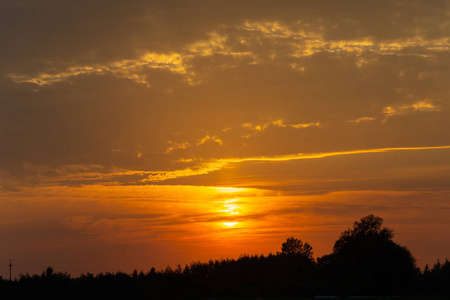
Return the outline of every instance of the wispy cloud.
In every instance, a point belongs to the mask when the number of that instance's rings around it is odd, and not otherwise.
[[[384,107],[382,112],[386,117],[387,118],[392,116],[399,115],[407,114],[413,112],[427,112],[425,111],[433,112],[440,111],[440,107],[439,106],[434,104],[432,100],[427,99],[425,100],[420,101],[410,104],[398,105],[392,106],[388,106]]]
[[[106,64],[102,64],[79,66],[73,66],[62,72],[50,73],[41,73],[36,76],[32,76],[13,74],[9,74],[10,78],[17,83],[33,83],[40,86],[66,80],[81,75],[98,75],[111,74],[121,78],[126,78],[150,87],[150,84],[144,75],[140,72],[143,68],[158,69],[166,69],[179,74],[186,74],[186,70],[182,63],[181,55],[173,53],[169,54],[151,53],[146,53],[146,54],[137,59],[132,59],[116,61]]]
[[[208,162],[204,162],[196,168],[189,168],[181,170],[162,172],[154,172],[150,174],[148,178],[143,180],[145,182],[149,181],[152,182],[164,181],[170,179],[207,174],[211,172],[220,170],[234,163],[249,162],[276,162],[309,159],[317,159],[336,156],[361,154],[380,153],[384,153],[394,151],[414,151],[427,150],[450,149],[450,145],[445,146],[417,147],[397,147],[389,148],[367,149],[348,151],[329,152],[321,153],[298,153],[289,155],[285,155],[266,157],[258,157],[238,158],[222,159],[212,160]]]
[[[272,126],[273,127],[287,128],[289,127],[298,129],[312,127],[320,127],[320,122],[310,123],[287,124],[282,120],[283,119],[278,119],[280,120],[271,121],[264,123],[260,124],[248,123],[241,124],[243,128],[248,129],[252,131],[257,132],[263,131]]]
[[[216,143],[220,145],[223,145],[223,141],[218,137],[214,135],[207,134],[207,135],[200,139],[196,144],[196,145],[200,145],[204,144],[209,141],[215,142]]]
[[[208,132],[207,134],[196,142],[195,143],[185,142],[178,143],[170,140],[168,142],[170,146],[166,149],[165,154],[168,154],[175,150],[180,149],[186,149],[191,147],[203,145],[204,144],[210,142],[216,143],[223,146],[223,142],[221,138],[216,135],[210,135]]]
[[[189,142],[184,142],[180,143],[174,142],[170,140],[169,139],[168,143],[170,146],[166,149],[165,154],[168,154],[177,149],[185,149],[192,146],[191,145]]]
[[[115,179],[126,176],[136,176],[136,183],[161,182],[168,180],[174,179],[208,174],[229,167],[233,164],[247,162],[278,162],[298,160],[318,159],[322,158],[347,155],[379,153],[384,153],[394,151],[415,151],[445,149],[450,149],[450,145],[445,146],[417,147],[403,147],[387,148],[365,149],[348,151],[344,151],[317,153],[298,153],[286,155],[235,158],[226,158],[205,160],[197,159],[178,160],[177,162],[182,164],[184,163],[195,164],[187,168],[172,170],[151,171],[139,170],[128,170],[117,168],[105,168],[101,166],[94,165],[90,166],[76,165],[66,166],[55,168],[34,166],[28,165],[27,168],[32,169],[39,173],[43,185],[52,185],[67,184],[71,182],[85,182],[82,184],[96,184],[100,182],[104,184],[119,184]],[[54,174],[49,176],[45,174]]]
[[[372,121],[377,119],[373,117],[361,117],[353,120],[351,120],[347,122],[358,124],[362,122],[367,122]]]

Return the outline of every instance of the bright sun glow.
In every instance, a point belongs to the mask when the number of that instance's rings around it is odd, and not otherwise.
[[[225,226],[228,227],[233,227],[239,223],[237,222],[225,222],[221,224]]]

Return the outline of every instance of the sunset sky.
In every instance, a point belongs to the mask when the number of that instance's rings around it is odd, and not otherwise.
[[[0,0],[0,276],[9,277],[9,259],[13,260],[13,277],[21,273],[41,273],[48,265],[76,276],[83,272],[149,270],[152,266],[158,269],[194,261],[280,252],[281,243],[291,235],[312,244],[315,257],[330,253],[339,234],[357,220],[371,213],[385,218],[385,225],[395,229],[395,241],[409,248],[420,266],[450,257],[450,1],[348,1],[212,0],[206,1]]]

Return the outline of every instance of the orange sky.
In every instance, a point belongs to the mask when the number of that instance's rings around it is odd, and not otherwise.
[[[13,275],[40,272],[49,265],[77,276],[82,272],[148,270],[153,266],[159,269],[192,261],[276,252],[287,237],[294,236],[312,244],[315,257],[329,253],[340,233],[357,220],[371,213],[381,216],[396,233],[395,240],[410,249],[420,265],[447,258],[450,252],[450,120],[449,109],[450,47],[450,3],[443,1],[122,1],[0,0],[0,191],[0,275],[9,276],[9,259],[13,260]]]

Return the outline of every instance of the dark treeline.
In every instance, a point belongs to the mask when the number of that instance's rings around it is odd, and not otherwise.
[[[415,260],[407,248],[399,245],[392,241],[393,233],[391,229],[382,227],[382,218],[370,215],[354,223],[353,227],[343,232],[335,244],[331,254],[314,259],[312,247],[298,239],[288,238],[282,245],[280,253],[266,255],[243,255],[237,259],[224,259],[206,262],[193,262],[183,267],[179,266],[175,269],[168,267],[164,270],[158,271],[153,268],[146,273],[135,271],[131,274],[119,272],[115,273],[83,274],[77,278],[73,278],[67,273],[56,272],[50,267],[40,275],[23,274],[11,282],[4,279],[0,279],[0,299],[99,299],[167,299],[229,297],[263,297],[331,295],[349,296],[354,295],[367,295],[380,296],[395,295],[424,296],[435,295],[443,298],[450,296],[450,263],[447,259],[444,263],[437,262],[432,268],[426,266],[423,271],[416,267]]]

